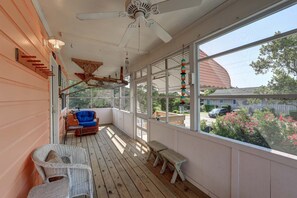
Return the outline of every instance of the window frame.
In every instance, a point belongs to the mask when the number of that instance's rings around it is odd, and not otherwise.
[[[98,107],[101,108],[112,108],[114,104],[113,101],[114,103],[114,98],[113,94],[111,97],[101,97],[103,96],[98,97],[94,97],[93,91],[94,93],[95,89],[93,88],[91,88],[90,91],[90,95],[86,96],[73,96],[69,95],[67,102],[67,106],[70,110],[70,100],[72,99],[76,99],[76,98],[78,99],[83,98],[88,99],[90,100],[89,107],[86,108],[95,108],[93,104],[94,99],[101,99],[110,100],[112,101],[110,107]],[[105,89],[108,90],[112,90],[110,89]],[[69,85],[69,80],[68,83]],[[71,88],[69,91],[70,92]]]
[[[174,96],[170,95],[170,93],[174,93],[169,91],[169,72],[173,70],[181,67],[181,64],[169,68],[168,65],[168,59],[184,53],[189,55],[190,53],[190,46],[187,46],[183,49],[181,49],[175,52],[156,61],[149,65],[150,69],[151,67],[151,72],[149,76],[149,80],[153,81],[153,77],[159,74],[165,74],[165,95],[163,96],[153,96],[152,93],[150,94],[151,102],[155,99],[166,99],[166,120],[164,123],[178,127],[184,128],[187,129],[191,129],[191,126],[188,127],[179,125],[171,124],[169,121],[169,100],[172,99],[180,98],[180,96]],[[153,71],[153,67],[164,61],[165,65],[165,69],[154,73]],[[149,115],[151,119],[157,119],[152,117],[153,110],[153,106],[151,105],[151,115]],[[187,85],[189,91],[190,89],[190,80],[189,78],[189,82]],[[191,99],[190,95],[186,97],[190,99]],[[190,72],[190,68],[187,74],[187,76]],[[188,63],[190,62],[190,56],[189,58]],[[189,64],[190,66],[191,68],[191,64]],[[192,116],[191,113],[190,116]],[[152,85],[151,88],[152,90]]]
[[[246,26],[250,23],[256,22],[261,19],[265,17],[269,17],[269,16],[286,8],[292,6],[297,5],[297,3],[288,2],[286,3],[279,4],[271,7],[262,12],[257,13],[252,18],[245,19],[238,23],[224,29],[225,30],[218,31],[203,39],[197,41],[193,43],[194,49],[194,53],[196,49],[199,53],[199,46],[207,42],[222,36],[238,29]],[[194,66],[198,72],[197,72],[200,76],[200,68],[199,63],[203,61],[220,57],[226,55],[238,52],[242,50],[248,49],[258,45],[261,45],[271,41],[289,36],[293,34],[297,34],[297,28],[281,33],[277,35],[267,37],[263,39],[260,39],[250,43],[241,45],[241,46],[226,50],[212,55],[205,58],[199,59],[199,54],[195,52]],[[231,95],[209,96],[202,96],[199,90],[195,97],[200,101],[201,99],[205,100],[220,99],[235,99],[231,104],[237,103],[237,100],[242,98],[247,99],[268,99],[268,100],[272,99],[281,100],[279,99],[297,100],[297,93],[287,94],[264,94],[242,95]],[[200,116],[200,109],[201,105],[200,102],[198,104],[197,112],[199,116],[195,120],[198,124],[198,132],[203,132],[200,128],[201,121]],[[200,80],[196,81],[200,90]],[[235,140],[230,138],[225,138],[230,141]],[[224,136],[216,135],[215,136],[222,137]],[[278,149],[275,150],[285,152]]]

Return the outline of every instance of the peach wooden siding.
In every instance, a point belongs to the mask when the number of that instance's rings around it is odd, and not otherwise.
[[[39,181],[30,157],[31,152],[37,147],[43,144],[49,143],[49,81],[45,79],[19,64],[15,60],[15,48],[17,47],[30,55],[34,55],[44,63],[49,64],[49,57],[50,51],[43,46],[42,43],[44,32],[38,17],[30,0],[1,0],[0,3],[0,197],[6,198],[21,197],[26,197],[29,189]]]

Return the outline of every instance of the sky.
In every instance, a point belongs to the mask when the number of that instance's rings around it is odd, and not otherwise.
[[[262,39],[269,37],[274,35],[276,31],[285,32],[297,28],[297,4],[279,12],[271,15],[260,20],[212,40],[203,44],[199,46],[206,54],[211,55],[246,44]],[[254,47],[231,54],[219,57],[214,59],[227,70],[230,76],[231,80],[231,85],[234,87],[244,88],[245,87],[257,87],[263,85],[267,85],[268,81],[272,78],[273,74],[270,72],[266,74],[262,75],[263,74],[256,75],[253,69],[250,65],[251,61],[256,61],[259,54],[259,50],[261,46],[256,46]]]

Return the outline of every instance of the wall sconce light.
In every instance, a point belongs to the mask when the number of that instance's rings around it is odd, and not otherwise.
[[[59,51],[61,48],[61,47],[65,45],[65,42],[62,41],[57,39],[49,39],[48,41],[52,46],[55,50]]]

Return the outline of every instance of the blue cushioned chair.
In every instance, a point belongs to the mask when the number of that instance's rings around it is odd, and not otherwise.
[[[79,125],[80,125],[84,127],[82,130],[82,135],[89,134],[93,134],[98,132],[99,122],[99,118],[96,118],[96,113],[95,111],[87,110],[81,110],[83,111],[79,111],[75,112],[75,116],[79,123]],[[79,136],[79,131],[76,131],[76,136]]]

